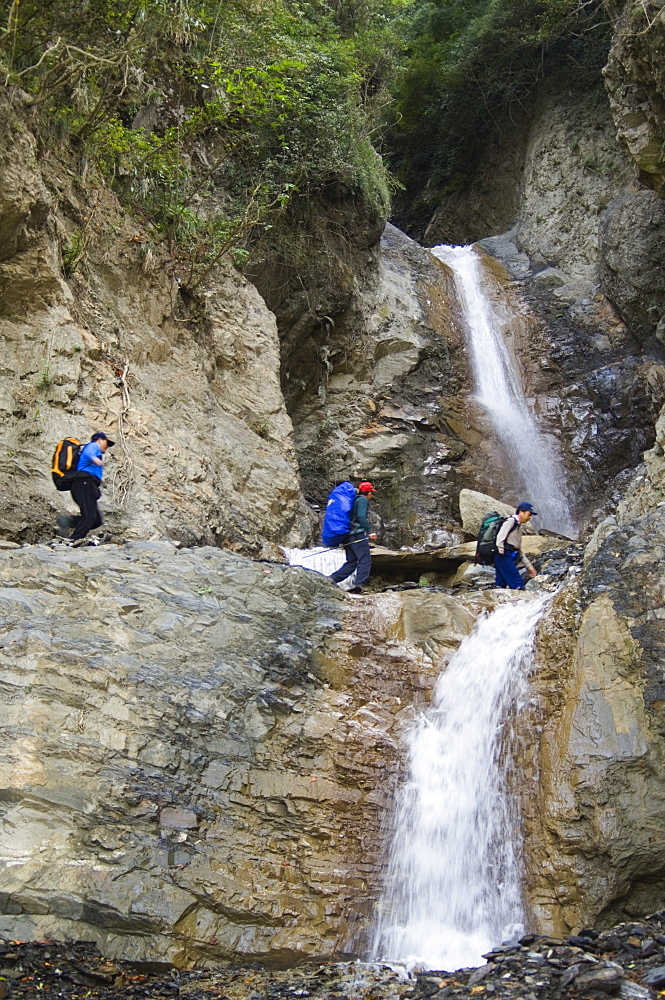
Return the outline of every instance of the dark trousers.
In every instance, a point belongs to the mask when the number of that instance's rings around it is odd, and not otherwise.
[[[494,563],[496,574],[495,585],[499,588],[519,589],[521,590],[525,589],[524,582],[517,566],[518,552],[501,554],[497,552],[494,558]]]
[[[71,495],[81,512],[79,517],[75,519],[74,530],[71,536],[72,540],[82,539],[92,530],[101,526],[102,520],[97,503],[101,495],[98,483],[95,477],[89,475],[79,480],[75,480],[71,488]]]
[[[369,541],[365,536],[345,544],[346,562],[329,578],[338,583],[350,577],[355,570],[356,574],[355,586],[361,586],[367,581],[371,572],[371,557]]]

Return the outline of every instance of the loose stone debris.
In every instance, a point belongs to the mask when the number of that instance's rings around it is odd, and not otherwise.
[[[445,1000],[456,997],[522,998],[526,1000],[607,1000],[608,995],[627,1000],[655,1000],[665,985],[665,909],[638,922],[624,923],[604,931],[585,929],[565,940],[532,934],[485,954],[486,964],[476,968],[448,971],[407,972],[403,967],[358,962],[318,964],[283,970],[228,966],[213,970],[180,970],[165,963],[110,961],[102,957],[91,942],[25,942],[0,940],[0,998],[33,998],[46,995],[68,999],[115,1000],[126,997],[184,997],[190,1000],[297,1000]]]

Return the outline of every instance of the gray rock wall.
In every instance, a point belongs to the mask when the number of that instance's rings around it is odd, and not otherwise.
[[[605,72],[605,80],[620,145],[628,155],[638,182],[630,192],[609,208],[603,229],[603,289],[641,340],[648,340],[655,334],[661,344],[665,341],[665,291],[663,275],[665,268],[665,244],[663,240],[665,180],[665,76],[663,57],[665,34],[661,5],[656,2],[638,5],[627,5],[617,25]]]
[[[617,127],[619,141],[634,163],[640,181],[661,195],[665,194],[665,70],[662,57],[665,34],[661,4],[652,1],[641,4],[627,4],[617,25],[604,74],[613,114]]]
[[[531,786],[539,791],[525,803],[528,818],[527,851],[529,862],[528,890],[537,924],[560,934],[600,921],[606,923],[660,909],[665,891],[665,788],[663,781],[665,679],[663,595],[665,586],[665,507],[662,502],[663,463],[661,418],[657,447],[649,454],[647,473],[635,479],[628,502],[599,527],[587,550],[580,579],[559,596],[538,635],[542,668],[536,680],[536,702],[528,731],[535,737],[528,752]]]

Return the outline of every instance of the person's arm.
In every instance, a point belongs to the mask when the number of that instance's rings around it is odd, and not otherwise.
[[[496,544],[497,551],[500,555],[504,555],[504,546],[509,533],[515,528],[515,520],[510,516],[502,525],[497,535]]]
[[[369,502],[367,497],[361,495],[356,498],[354,514],[353,519],[361,530],[369,535],[370,527],[368,516]]]
[[[79,456],[78,465],[80,466],[82,459],[93,464],[103,467],[103,451],[97,446],[92,449],[94,442],[90,442],[88,445],[84,446]]]
[[[533,578],[538,574],[536,569],[524,553],[520,551],[518,561],[526,568],[528,572],[530,577]]]

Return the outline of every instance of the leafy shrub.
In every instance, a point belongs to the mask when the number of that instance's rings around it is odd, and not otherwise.
[[[598,81],[609,43],[612,13],[600,0],[419,0],[403,12],[397,31],[404,42],[396,85],[395,118],[387,139],[392,165],[408,192],[404,200],[412,205],[427,185],[422,208],[425,213],[444,195],[461,188],[468,182],[487,138],[522,104],[546,71],[556,64],[569,67],[569,73],[588,83],[588,76],[595,75]]]
[[[0,67],[7,85],[20,85],[41,117],[48,142],[63,138],[82,144],[125,202],[151,220],[188,270],[187,281],[192,285],[227,252],[238,262],[266,227],[277,225],[294,196],[312,197],[333,177],[343,181],[356,196],[385,214],[389,198],[387,174],[372,145],[372,136],[380,127],[390,65],[390,35],[393,7],[401,0],[275,0],[268,6],[256,0],[5,0],[0,6],[4,30],[0,36]]]

